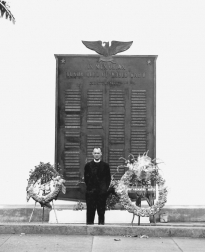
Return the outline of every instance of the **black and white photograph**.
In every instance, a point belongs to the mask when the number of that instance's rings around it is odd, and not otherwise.
[[[124,251],[205,251],[205,211],[204,184],[205,168],[203,163],[205,136],[205,82],[203,77],[205,53],[205,2],[201,0],[174,0],[170,1],[156,0],[44,0],[40,1],[30,0],[0,0],[0,164],[0,252],[67,251],[99,252]]]

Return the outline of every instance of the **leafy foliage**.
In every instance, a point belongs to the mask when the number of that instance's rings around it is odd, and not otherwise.
[[[119,203],[120,199],[120,197],[118,195],[114,194],[110,194],[107,199],[106,202],[106,208],[109,210],[114,209],[117,203]]]
[[[36,165],[34,170],[30,170],[29,175],[29,179],[28,179],[31,183],[35,183],[37,180],[41,179],[41,184],[47,183],[48,182],[53,178],[60,175],[59,174],[55,169],[54,166],[49,163],[50,162],[46,163],[40,162],[40,163],[37,167]]]
[[[11,22],[15,23],[15,19],[13,15],[9,9],[10,7],[7,3],[6,1],[2,1],[0,0],[0,17],[6,16],[5,17],[7,20],[9,17],[10,21],[13,21]]]
[[[113,210],[115,206],[118,202],[119,203],[120,198],[115,191],[115,187],[117,186],[118,182],[118,181],[114,179],[114,178],[113,176],[108,190],[108,196],[106,202],[106,209],[111,210],[112,208]]]

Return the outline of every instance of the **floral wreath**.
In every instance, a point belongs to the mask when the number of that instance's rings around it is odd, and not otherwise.
[[[61,190],[64,193],[66,193],[66,188],[64,185],[65,181],[62,177],[50,163],[46,163],[40,162],[39,166],[35,166],[35,169],[30,171],[27,188],[26,187],[27,195],[27,202],[32,197],[35,201],[40,203],[42,207],[45,207],[52,208],[49,202],[50,202],[54,199],[56,200]]]
[[[124,208],[131,213],[143,217],[148,217],[157,213],[165,204],[167,200],[167,194],[168,192],[165,186],[165,181],[159,173],[159,169],[156,162],[152,161],[150,157],[148,157],[147,153],[138,157],[137,161],[131,153],[131,160],[125,160],[125,165],[123,166],[128,168],[128,169],[119,181],[113,180],[111,183],[111,188],[114,188],[115,194],[110,197],[110,202],[107,202],[107,205],[112,205],[119,201]],[[151,181],[155,181],[158,186],[158,192],[159,194],[157,202],[153,205],[146,208],[142,208],[134,204],[131,200],[128,194],[133,188],[140,188],[141,190],[140,194],[142,195],[148,192],[152,188]]]

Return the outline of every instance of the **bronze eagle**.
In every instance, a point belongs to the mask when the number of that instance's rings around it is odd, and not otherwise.
[[[109,42],[95,41],[82,41],[83,44],[88,48],[95,51],[99,54],[102,55],[101,60],[112,60],[112,55],[125,51],[129,49],[133,42],[134,41],[127,42],[115,41],[111,41],[111,46],[109,46]]]

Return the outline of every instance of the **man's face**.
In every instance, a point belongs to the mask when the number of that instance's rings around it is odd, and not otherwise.
[[[101,158],[102,154],[101,150],[98,148],[99,149],[95,148],[93,151],[93,153],[92,153],[95,160],[99,160]]]

